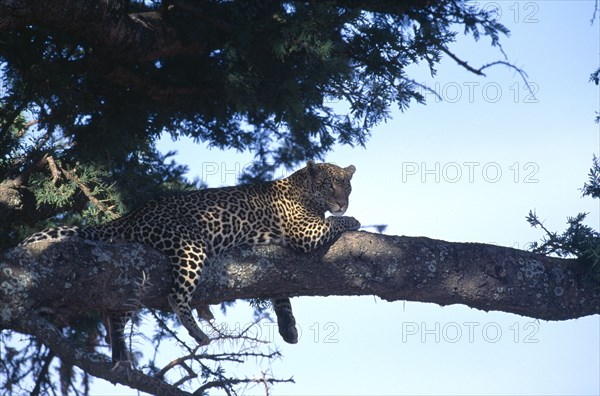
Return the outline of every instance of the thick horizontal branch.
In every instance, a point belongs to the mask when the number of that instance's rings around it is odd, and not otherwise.
[[[463,304],[486,311],[491,310],[503,311],[546,320],[562,320],[600,313],[600,287],[588,278],[575,260],[552,258],[510,248],[474,243],[453,243],[420,237],[387,236],[362,232],[348,232],[331,246],[306,254],[300,254],[279,246],[263,246],[250,249],[233,250],[207,265],[194,299],[197,306],[242,298],[283,296],[376,295],[388,301],[403,300],[430,302],[442,305]],[[68,322],[83,313],[91,311],[126,311],[140,303],[149,308],[168,310],[167,296],[170,285],[170,265],[162,254],[150,248],[134,243],[119,243],[109,244],[72,239],[63,241],[45,241],[4,252],[0,257],[0,327],[22,331],[21,324],[30,312],[44,312]],[[141,291],[136,285],[146,275],[149,281]]]
[[[233,250],[207,265],[194,299],[197,307],[240,298],[281,296],[376,295],[387,300],[408,300],[438,303],[444,305],[461,303],[478,309],[506,311],[541,319],[560,320],[600,313],[600,286],[588,278],[575,260],[550,258],[523,251],[491,245],[447,242],[420,237],[387,236],[363,232],[348,232],[332,245],[307,254],[301,254],[279,246],[266,246]],[[74,239],[59,241],[43,241],[0,253],[0,328],[33,335],[63,360],[76,365],[92,375],[160,395],[181,395],[188,394],[165,382],[122,365],[113,366],[104,355],[81,350],[65,339],[55,324],[66,325],[90,311],[128,311],[140,304],[153,309],[168,309],[167,296],[171,282],[170,263],[160,252],[136,243],[100,243]]]

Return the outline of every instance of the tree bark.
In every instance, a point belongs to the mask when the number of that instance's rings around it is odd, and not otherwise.
[[[10,179],[0,182],[0,219],[2,219],[2,224],[7,225],[14,221],[17,218],[22,217],[25,213],[24,209],[25,205],[23,197],[22,185],[13,180]],[[0,229],[4,229],[6,227],[0,227]]]
[[[486,311],[497,310],[547,320],[564,320],[600,313],[600,287],[585,272],[576,260],[553,258],[505,247],[472,243],[453,243],[421,237],[388,236],[363,232],[348,232],[332,245],[307,254],[301,254],[279,246],[265,246],[232,250],[207,264],[194,299],[195,304],[202,305],[243,298],[265,298],[279,296],[376,295],[388,301],[403,300],[430,302],[442,305],[463,304]],[[9,250],[0,254],[0,327],[21,331],[20,323],[31,311],[51,313],[62,318],[67,322],[88,311],[128,311],[134,300],[149,308],[168,310],[167,296],[170,285],[170,264],[161,253],[138,243],[107,243],[84,241],[74,238],[61,241],[44,241]],[[144,275],[148,281],[143,287],[138,287]]]
[[[375,295],[389,301],[404,300],[432,302],[442,305],[463,304],[483,310],[498,310],[546,320],[562,320],[600,313],[600,286],[590,278],[576,260],[552,258],[510,248],[474,243],[453,243],[421,237],[389,236],[364,232],[347,232],[332,245],[306,254],[301,254],[279,246],[263,246],[232,250],[213,260],[205,268],[202,280],[194,297],[194,304],[201,306],[242,298],[266,298],[280,296]],[[151,309],[169,310],[167,296],[171,282],[170,263],[159,251],[137,243],[100,243],[73,238],[60,241],[47,240],[0,252],[0,328],[33,335],[63,360],[78,366],[92,375],[157,394],[186,394],[170,384],[124,366],[114,367],[106,356],[78,349],[64,338],[54,323],[66,325],[88,312],[128,311],[140,304]]]

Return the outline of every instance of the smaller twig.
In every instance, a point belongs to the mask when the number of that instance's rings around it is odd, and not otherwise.
[[[173,386],[178,387],[193,379],[197,378],[198,376],[187,364],[183,364],[181,366],[189,373],[173,384]]]
[[[251,322],[244,328],[239,331],[240,332],[234,331],[226,332],[217,326],[214,326],[212,322],[206,322],[216,334],[217,336],[212,339],[215,341],[220,341],[231,340],[240,341],[238,340],[250,341],[258,343],[266,344],[270,342],[248,335],[248,334],[255,326],[259,324],[260,320]]]
[[[61,167],[60,169],[63,175],[69,180],[77,184],[77,185],[90,201],[94,205],[99,209],[107,214],[113,220],[119,217],[119,215],[106,206],[95,197],[90,189],[74,174]]]
[[[145,294],[145,290],[153,286],[152,282],[150,282],[148,274],[142,270],[141,279],[133,281],[133,286],[137,287],[137,295],[133,298],[128,299],[128,304],[131,308],[131,312],[136,312],[140,310],[143,306],[141,302],[141,297]]]
[[[47,130],[45,134],[41,136],[36,146],[31,150],[29,155],[24,155],[14,159],[12,162],[11,168],[6,174],[19,173],[14,180],[20,185],[26,184],[26,182],[31,174],[36,170],[43,167],[45,156],[40,156],[40,152],[43,146],[47,143],[51,136],[51,131]],[[25,166],[25,169],[19,172],[20,169],[27,161],[31,161],[31,165]]]
[[[480,67],[480,69],[476,69],[468,64],[467,62],[459,58],[453,53],[444,46],[439,46],[439,49],[446,54],[462,67],[473,73],[477,75],[484,76],[485,78],[485,74],[482,71]]]
[[[294,383],[293,378],[284,379],[266,378],[246,378],[240,379],[228,378],[224,378],[220,380],[211,381],[206,383],[196,390],[193,394],[195,396],[204,394],[205,391],[212,388],[222,388],[227,394],[231,394],[229,388],[234,385],[245,384],[254,384],[252,383],[265,384],[284,383],[289,382]]]
[[[45,158],[48,164],[50,171],[52,175],[52,182],[55,186],[60,177],[60,172],[52,155],[46,155]]]
[[[423,84],[411,79],[407,79],[405,80],[428,92],[435,95],[438,99],[439,100],[443,100],[442,96],[436,91],[433,89],[424,84]]]
[[[39,123],[39,120],[35,119],[37,120],[33,120],[26,123],[25,124],[22,129],[17,132],[17,137],[20,138],[24,136],[27,131],[30,127]]]
[[[523,70],[507,61],[496,61],[486,64],[482,66],[477,69],[471,66],[465,61],[461,59],[453,53],[445,46],[438,46],[439,49],[446,54],[461,66],[467,70],[477,75],[481,76],[486,77],[486,74],[482,71],[493,66],[499,65],[503,65],[508,67],[514,70],[519,74],[532,97],[535,97],[535,94],[529,83],[527,79],[527,73]],[[506,55],[502,49],[501,50],[506,59]]]
[[[532,222],[534,219],[534,223],[533,226],[535,227],[539,226],[548,236],[552,236],[552,232],[551,232],[544,226],[542,221],[540,221],[537,217],[537,215],[534,211],[533,214],[530,210],[530,215],[527,217],[532,219]]]
[[[163,367],[156,375],[157,378],[163,378],[168,371],[178,366],[183,366],[187,360],[198,360],[205,359],[203,360],[224,361],[240,363],[244,363],[244,359],[252,357],[257,358],[263,358],[270,359],[277,358],[281,356],[280,352],[277,351],[269,353],[261,353],[259,352],[255,353],[249,352],[214,354],[197,354],[196,352],[200,347],[196,347],[193,353],[183,356],[173,360]]]
[[[599,5],[598,0],[595,0],[595,4],[593,13],[592,17],[590,21],[590,24],[593,25],[599,12]]]
[[[266,374],[267,373],[263,371],[261,374],[262,374],[262,381],[264,388],[265,392],[265,396],[269,396],[269,389],[270,391],[269,385],[267,381]]]
[[[184,341],[180,339],[174,331],[156,314],[154,310],[150,310],[150,311],[152,315],[158,323],[161,329],[165,331],[169,334],[180,344],[185,348],[187,349],[190,354],[194,354],[198,348],[198,345],[196,348],[192,348],[187,345]]]
[[[36,396],[40,394],[42,384],[46,378],[48,374],[51,363],[55,356],[55,354],[50,350],[46,356],[44,360],[44,364],[39,373],[36,382],[35,386],[31,393],[32,396]]]
[[[157,373],[154,375],[158,378],[164,378],[165,374],[170,370],[173,368],[178,366],[189,367],[187,364],[184,364],[185,361],[196,357],[198,356],[194,354],[190,354],[190,355],[183,356],[173,360],[170,362],[165,366]]]

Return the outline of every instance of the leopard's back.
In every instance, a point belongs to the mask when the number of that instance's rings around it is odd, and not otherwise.
[[[246,188],[250,186],[205,189],[183,194],[167,196],[150,202],[141,208],[122,218],[109,223],[84,228],[79,231],[78,236],[98,240],[108,239],[140,242],[162,250],[169,250],[175,241],[183,237],[204,244],[208,255],[216,255],[234,246],[276,242],[280,236],[281,223],[279,215],[273,207],[273,195],[268,192],[268,187],[265,185],[260,188]]]

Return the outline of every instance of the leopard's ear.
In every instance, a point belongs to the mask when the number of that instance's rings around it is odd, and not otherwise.
[[[344,169],[347,174],[350,179],[355,172],[356,170],[356,167],[353,165],[349,165],[348,167],[344,168]]]

